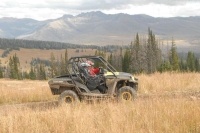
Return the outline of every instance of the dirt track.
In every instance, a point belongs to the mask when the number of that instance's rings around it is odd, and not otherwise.
[[[12,109],[20,109],[27,108],[40,110],[44,110],[54,108],[58,106],[58,102],[56,101],[50,101],[48,102],[33,102],[18,104],[13,104],[1,105],[0,107],[0,111],[8,111]]]
[[[138,100],[142,100],[159,99],[157,98],[164,99],[183,99],[196,101],[200,101],[200,91],[195,91],[197,92],[177,92],[161,94],[138,94],[137,98],[136,99],[136,103],[137,101]],[[49,101],[45,102],[33,102],[18,104],[13,104],[1,105],[0,107],[0,111],[4,111],[8,110],[15,108],[20,109],[27,108],[40,110],[44,110],[58,107],[58,101]]]

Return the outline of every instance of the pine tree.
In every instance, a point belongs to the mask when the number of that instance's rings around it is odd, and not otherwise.
[[[184,61],[183,58],[181,58],[179,66],[180,66],[180,70],[182,71],[186,71],[187,69],[187,65]]]
[[[147,48],[146,52],[147,50],[146,58],[147,56],[147,63],[148,69],[148,73],[152,73],[156,71],[158,66],[160,65],[161,61],[161,56],[160,52],[161,53],[158,47],[158,42],[156,40],[155,36],[151,30],[150,29],[149,27],[148,32]]]
[[[22,79],[22,77],[19,70],[20,64],[19,59],[16,54],[14,56],[10,57],[9,62],[10,75],[8,76],[12,79]]]
[[[112,60],[111,65],[114,66],[119,72],[119,60],[120,56],[119,56],[118,52],[114,52],[116,53],[112,53]]]
[[[31,65],[31,69],[29,73],[29,78],[32,80],[36,80],[36,74],[32,66]]]
[[[195,61],[194,52],[193,54],[190,50],[187,55],[187,66],[188,70],[192,72],[195,71]]]
[[[142,69],[141,66],[142,59],[141,61],[142,57],[141,59],[142,53],[142,47],[140,45],[140,41],[138,33],[137,34],[135,38],[134,42],[131,42],[131,49],[130,47],[131,51],[130,50],[131,58],[131,68],[130,66],[131,71],[136,73],[140,72],[140,70]]]
[[[113,64],[113,53],[111,53],[108,57],[108,61],[112,66]]]
[[[18,58],[16,54],[13,56],[14,67],[15,75],[16,79],[21,79],[23,78],[19,75],[21,75],[19,70],[20,66],[19,58]]]
[[[10,57],[9,60],[9,69],[10,75],[9,73],[9,78],[14,79],[14,65],[12,57]]]
[[[200,71],[200,66],[199,59],[197,57],[195,60],[195,71],[198,72]]]
[[[51,78],[55,76],[57,73],[56,65],[56,61],[55,57],[53,53],[51,53],[50,62],[51,63],[50,66],[50,74]]]
[[[174,41],[172,37],[172,42],[171,51],[170,60],[169,58],[170,62],[170,63],[172,67],[173,72],[174,71],[176,71],[180,70],[179,63],[179,58],[177,52],[176,46]]]
[[[0,69],[0,78],[3,78],[3,74],[1,66]]]
[[[1,63],[1,59],[0,61],[0,78],[3,78],[3,73]]]
[[[130,61],[131,59],[130,54],[130,50],[126,49],[125,53],[122,59],[122,71],[125,72],[130,72]]]
[[[95,56],[102,56],[104,59],[106,56],[106,52],[105,51],[97,50],[95,52]]]
[[[169,70],[171,70],[171,66],[169,61],[164,60],[162,64],[160,66],[158,70],[161,72],[171,71]]]
[[[123,55],[123,50],[121,46],[120,49],[120,53],[118,58],[117,59],[117,69],[118,71],[122,71],[122,67]]]
[[[67,69],[68,61],[68,50],[66,48],[65,53],[65,59],[64,57],[65,63],[63,67],[65,67],[65,68],[64,71],[65,69],[64,73],[67,74],[68,73]]]
[[[26,70],[24,73],[23,71],[23,78],[26,79],[30,79],[30,76],[28,72],[27,74]]]
[[[39,80],[46,80],[46,76],[44,64],[40,63],[39,68]]]
[[[160,66],[162,62],[161,49],[159,48],[159,44],[157,40],[156,39],[155,35],[153,33],[149,28],[148,31],[148,38],[145,38],[145,37],[141,39],[137,33],[134,41],[131,42],[130,50],[131,58],[131,66],[130,68],[131,72],[138,73],[143,72],[152,73],[157,71],[157,70]]]
[[[66,73],[66,69],[65,60],[62,56],[62,55],[61,53],[60,62],[60,75],[62,75]]]

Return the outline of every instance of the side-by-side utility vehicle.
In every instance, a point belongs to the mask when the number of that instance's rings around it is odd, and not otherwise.
[[[133,76],[132,74],[123,72],[117,72],[115,68],[103,58],[100,56],[81,56],[79,57],[74,57],[70,58],[68,62],[67,69],[68,73],[65,75],[53,78],[54,79],[49,80],[48,84],[49,84],[51,91],[53,95],[60,95],[58,99],[59,103],[59,104],[68,103],[75,103],[80,101],[89,100],[96,100],[111,99],[119,101],[132,101],[136,97],[136,93],[138,89],[138,79]],[[99,72],[92,76],[88,70],[88,67],[91,67],[98,68]],[[87,65],[88,60],[94,63],[93,66]]]

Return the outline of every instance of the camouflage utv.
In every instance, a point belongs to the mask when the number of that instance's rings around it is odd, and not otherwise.
[[[69,59],[67,67],[68,73],[68,74],[51,79],[48,83],[50,87],[51,91],[53,95],[60,95],[58,99],[59,103],[59,104],[68,103],[74,103],[82,101],[99,100],[107,99],[111,99],[119,101],[132,101],[136,97],[136,93],[138,88],[138,83],[137,79],[130,74],[131,73],[117,72],[116,69],[103,58],[99,56],[82,56],[80,57],[73,57]],[[99,68],[99,72],[96,76],[91,76],[87,73],[85,67],[80,65],[86,61],[87,60],[91,60],[94,62],[95,66]],[[96,88],[101,87],[105,89],[106,90],[102,93]]]

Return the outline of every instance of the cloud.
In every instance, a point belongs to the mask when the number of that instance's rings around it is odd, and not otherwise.
[[[55,8],[61,8],[65,9],[65,8],[77,10],[86,10],[105,9],[109,10],[110,9],[122,9],[126,8],[131,5],[134,6],[142,6],[152,4],[160,4],[170,6],[177,6],[184,5],[188,3],[200,3],[200,1],[198,0],[64,0],[60,1],[52,0],[44,0],[47,4],[48,7]]]
[[[176,6],[176,8],[174,8],[173,13],[174,11],[174,16],[180,16],[184,17],[191,16],[200,16],[200,2],[198,3],[189,3],[184,6]]]
[[[159,4],[172,6],[183,5],[187,3],[195,2],[199,2],[199,0],[32,0],[17,0],[19,1],[13,0],[1,0],[0,4],[0,8],[2,6],[8,8],[18,7],[23,8],[28,8],[26,7],[35,8],[45,8],[60,9],[64,9],[83,10],[103,9],[115,9],[113,8],[120,9],[124,9],[122,8],[129,6],[127,5],[140,6],[151,4]]]
[[[110,13],[112,14],[117,13],[140,14],[145,14],[150,15],[156,17],[162,17],[185,16],[189,16],[200,15],[200,0],[32,0],[0,0],[0,17],[14,17],[21,18],[25,17],[32,18],[40,20],[51,19],[60,17],[65,14],[69,14],[76,15],[82,12],[95,11],[102,11],[105,13]]]
[[[183,7],[182,5],[176,6],[172,6],[160,4],[156,4],[150,3],[152,4],[138,6],[136,5],[129,5],[129,8],[123,9],[119,9],[103,10],[104,13],[111,14],[119,13],[136,14],[144,14],[149,15],[155,17],[174,17],[179,16],[183,17],[194,16],[199,16],[200,14],[200,3],[191,3],[185,4]]]

